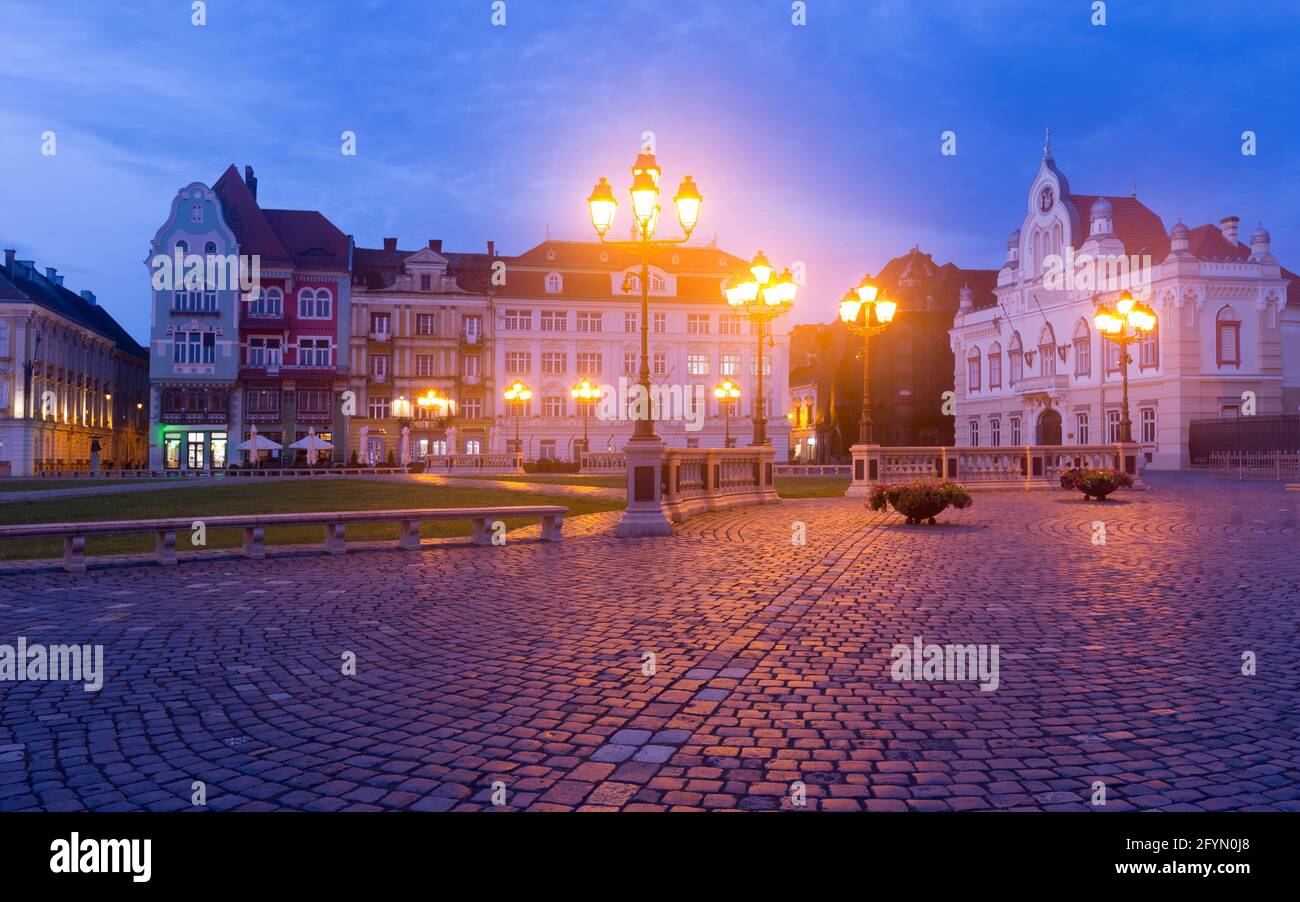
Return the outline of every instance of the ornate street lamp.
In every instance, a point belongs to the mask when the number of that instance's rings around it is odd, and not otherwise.
[[[719,399],[724,419],[724,448],[731,448],[731,442],[729,426],[731,407],[741,395],[741,389],[729,379],[727,379],[713,389],[714,397]]]
[[[1154,311],[1134,299],[1129,291],[1124,290],[1116,301],[1114,309],[1102,306],[1094,316],[1095,326],[1104,338],[1119,345],[1122,380],[1122,408],[1119,437],[1120,443],[1133,443],[1130,415],[1128,385],[1128,364],[1132,361],[1127,346],[1140,340],[1154,329],[1157,321]]]
[[[636,237],[629,241],[618,241],[607,238],[616,213],[617,201],[606,178],[602,177],[593,189],[588,201],[592,224],[602,243],[609,244],[638,255],[641,266],[640,285],[642,299],[640,326],[641,347],[639,380],[646,400],[646,417],[636,419],[631,442],[657,442],[650,403],[651,393],[649,354],[649,264],[652,251],[682,244],[688,240],[698,221],[702,198],[691,176],[685,176],[673,200],[684,236],[680,238],[658,239],[654,237],[659,218],[659,181],[661,173],[654,154],[643,149],[631,169],[633,177],[630,188]]]
[[[583,453],[589,452],[588,420],[591,405],[601,399],[602,393],[600,388],[590,383],[589,379],[585,378],[571,390],[571,396],[577,401],[582,413],[584,431],[583,436]]]
[[[743,311],[750,321],[757,324],[757,379],[754,403],[754,430],[751,445],[770,445],[766,429],[767,420],[763,384],[763,339],[770,337],[764,325],[792,308],[797,290],[796,284],[788,268],[779,277],[761,249],[751,262],[749,273],[735,275],[724,289],[726,300],[736,310]]]
[[[880,295],[879,289],[871,275],[866,274],[856,288],[847,292],[839,303],[839,316],[850,332],[863,338],[862,352],[863,366],[863,396],[860,422],[859,443],[866,445],[873,444],[873,425],[870,400],[870,338],[883,332],[894,318],[897,308],[897,303]]]
[[[523,405],[532,398],[532,389],[520,381],[516,380],[513,384],[506,389],[503,394],[504,399],[513,405],[515,413],[515,446],[516,452],[522,454],[522,447],[520,439],[520,420],[522,416]]]

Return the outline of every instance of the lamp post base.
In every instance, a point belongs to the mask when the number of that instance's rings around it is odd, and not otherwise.
[[[662,508],[663,445],[659,440],[630,440],[624,447],[627,470],[627,507],[615,530],[615,535],[620,538],[666,536],[672,534],[671,525]]]
[[[877,444],[858,443],[851,446],[851,452],[853,464],[853,480],[843,497],[856,498],[870,497],[872,487],[880,480],[881,458],[881,446]]]

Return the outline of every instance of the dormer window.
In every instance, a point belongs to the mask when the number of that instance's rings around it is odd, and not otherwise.
[[[563,288],[563,279],[560,273],[556,272],[550,272],[545,278],[545,291],[548,293],[557,294],[562,292]]]
[[[420,282],[420,290],[425,291],[432,291],[432,276],[429,274],[421,274],[419,278]]]

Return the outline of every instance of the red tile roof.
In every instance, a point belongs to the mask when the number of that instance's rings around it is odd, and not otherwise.
[[[1167,239],[1167,231],[1158,215],[1136,198],[1127,196],[1105,196],[1112,206],[1112,221],[1115,235],[1123,244],[1127,254],[1155,253],[1149,249]],[[1072,194],[1068,198],[1075,206],[1080,226],[1080,234],[1075,236],[1074,246],[1076,250],[1089,238],[1091,223],[1091,207],[1100,196]]]
[[[346,269],[348,264],[349,240],[339,229],[318,211],[262,209],[232,163],[212,187],[222,201],[223,213],[237,237],[242,255],[260,255],[264,268],[270,265],[290,265],[302,269]]]

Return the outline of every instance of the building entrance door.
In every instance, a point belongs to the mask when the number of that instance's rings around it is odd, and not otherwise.
[[[1056,410],[1049,408],[1039,416],[1037,427],[1037,445],[1060,445],[1062,441],[1062,420],[1060,414]]]

